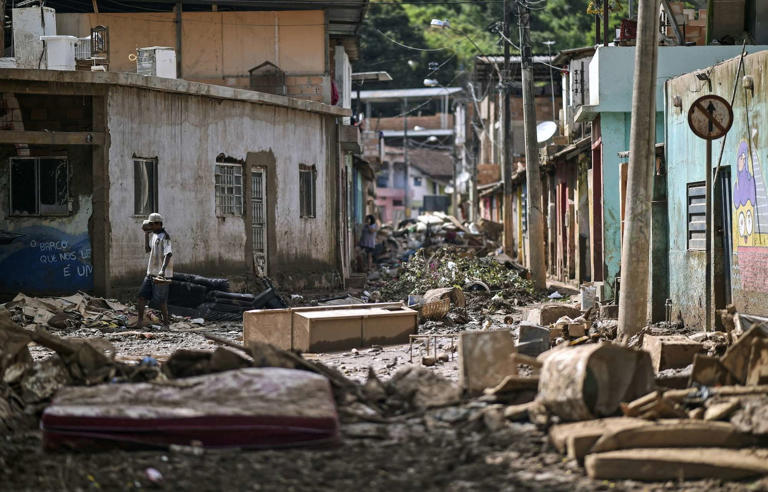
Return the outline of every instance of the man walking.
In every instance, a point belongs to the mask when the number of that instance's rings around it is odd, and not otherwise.
[[[138,295],[137,304],[138,317],[137,328],[142,328],[144,319],[144,313],[147,302],[152,301],[159,305],[163,317],[162,321],[167,327],[170,323],[167,306],[167,302],[170,282],[165,281],[173,276],[173,267],[171,238],[163,227],[163,217],[158,213],[151,213],[142,226],[145,233],[145,250],[149,255],[147,273],[142,284]]]

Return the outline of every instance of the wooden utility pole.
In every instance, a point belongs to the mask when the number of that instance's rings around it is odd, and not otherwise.
[[[510,31],[510,15],[508,3],[504,0],[503,6],[504,12],[503,34],[505,38],[503,51],[504,55],[503,70],[500,76],[501,94],[502,122],[501,143],[502,147],[501,158],[501,168],[503,183],[503,196],[504,252],[513,257],[514,247],[514,217],[512,211],[512,188],[513,160],[511,154],[511,142],[512,142],[510,117],[510,92],[508,83],[510,70],[510,47],[508,42]]]
[[[545,247],[544,243],[543,224],[544,218],[541,208],[541,186],[538,142],[537,141],[532,52],[530,37],[530,11],[526,0],[517,0],[517,6],[519,21],[523,102],[526,154],[526,173],[527,195],[526,205],[527,221],[527,248],[528,266],[535,289],[546,289]]]
[[[403,122],[403,154],[405,178],[404,198],[403,200],[405,219],[410,219],[409,183],[409,173],[408,150],[408,107],[407,98],[403,98],[402,104]]]
[[[621,282],[619,310],[618,338],[625,343],[645,327],[647,320],[647,306],[649,278],[650,220],[652,192],[651,186],[655,157],[656,94],[658,16],[659,0],[639,0],[638,20],[631,121],[630,152],[628,173],[625,229],[622,243]]]

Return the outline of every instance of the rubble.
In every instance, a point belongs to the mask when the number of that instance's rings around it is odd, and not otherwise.
[[[695,355],[703,349],[702,344],[691,340],[683,335],[661,336],[654,336],[646,335],[643,339],[643,349],[647,351],[651,354],[652,365],[655,371],[658,372],[665,369],[685,367],[692,363]]]
[[[613,415],[619,408],[621,402],[630,401],[641,395],[647,394],[654,387],[654,379],[650,358],[647,352],[633,350],[625,347],[608,343],[601,343],[562,349],[556,349],[541,355],[542,367],[538,398],[549,411],[566,421],[585,420]]]
[[[516,350],[514,338],[509,330],[500,330],[485,332],[463,332],[459,337],[458,349],[459,383],[464,390],[473,395],[481,394],[487,388],[496,386],[507,376],[517,375],[517,365],[512,357]]]

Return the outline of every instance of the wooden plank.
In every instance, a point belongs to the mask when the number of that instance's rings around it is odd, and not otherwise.
[[[105,137],[104,132],[62,132],[28,131],[5,130],[0,132],[0,144],[19,144],[42,145],[104,145]]]
[[[650,425],[628,428],[605,434],[594,444],[590,452],[597,453],[625,449],[647,448],[690,447],[706,447],[739,448],[751,445],[754,441],[753,437],[747,434],[740,433],[732,424],[725,422],[694,420],[662,420]]]
[[[549,435],[550,440],[557,450],[574,459],[582,460],[596,442],[606,433],[618,431],[622,429],[648,425],[652,424],[645,420],[627,417],[612,417],[608,418],[556,425],[550,428]]]
[[[613,451],[588,455],[585,460],[585,466],[589,477],[593,479],[614,480],[624,479],[652,481],[664,481],[671,480],[678,481],[709,478],[728,480],[741,479],[768,474],[768,461],[746,451],[718,448],[657,448],[655,449],[633,449]]]

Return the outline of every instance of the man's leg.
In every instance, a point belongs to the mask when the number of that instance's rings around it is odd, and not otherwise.
[[[138,318],[136,328],[139,329],[143,327],[145,307],[148,302],[152,297],[152,280],[148,275],[143,281],[137,299],[137,310]]]
[[[160,304],[160,308],[162,316],[162,322],[165,327],[168,327],[170,324],[170,320],[168,310],[167,302],[164,302]]]
[[[143,327],[143,323],[146,303],[148,301],[142,297],[138,297],[137,302],[137,310],[138,318],[136,326],[136,329],[140,329]]]

